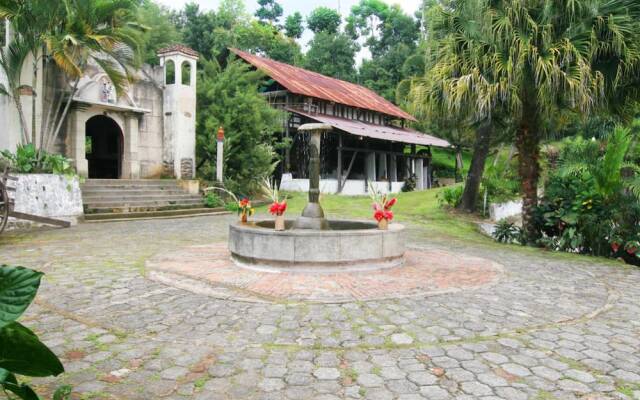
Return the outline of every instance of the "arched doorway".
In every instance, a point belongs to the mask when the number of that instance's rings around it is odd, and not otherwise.
[[[88,162],[88,174],[90,179],[116,179],[121,178],[123,145],[123,135],[121,130],[117,123],[112,119],[106,116],[100,115],[90,118],[86,123],[86,158]]]

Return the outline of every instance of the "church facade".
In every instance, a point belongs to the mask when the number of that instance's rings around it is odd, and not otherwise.
[[[159,66],[144,65],[136,72],[134,82],[130,83],[122,95],[117,95],[107,75],[98,66],[89,66],[79,83],[72,99],[71,107],[63,123],[61,133],[52,147],[54,152],[62,154],[71,159],[80,176],[93,179],[132,179],[170,177],[180,179],[191,179],[195,177],[196,74],[198,54],[185,46],[175,45],[158,51]],[[27,121],[32,121],[32,112],[36,113],[36,133],[53,99],[46,97],[53,85],[66,89],[70,95],[72,91],[59,72],[53,72],[53,82],[43,82],[41,73],[33,91],[24,91],[21,98]],[[14,151],[22,141],[19,119],[13,100],[6,96],[0,96],[0,150]],[[31,62],[26,62],[22,75],[24,81],[31,76]],[[11,33],[7,30],[0,45],[6,46],[11,39]],[[6,86],[6,78],[0,70],[0,82]]]

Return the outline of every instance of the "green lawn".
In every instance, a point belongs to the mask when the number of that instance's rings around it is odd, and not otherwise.
[[[397,221],[416,223],[424,227],[426,232],[438,233],[439,238],[451,237],[451,239],[480,241],[484,243],[492,243],[492,240],[479,233],[473,218],[448,211],[438,206],[437,195],[441,189],[397,194],[398,202],[393,209]],[[372,200],[366,196],[342,196],[321,194],[321,203],[326,215],[330,218],[349,218],[372,219]],[[307,194],[302,193],[287,193],[288,199],[288,215],[299,215],[306,203]],[[267,206],[259,207],[258,212],[266,212]]]
[[[437,198],[438,194],[443,188],[397,194],[398,202],[393,209],[396,221],[420,228],[412,232],[419,238],[453,246],[461,244],[494,248],[496,252],[505,251],[514,251],[524,254],[543,254],[551,259],[572,262],[607,264],[613,264],[623,267],[624,265],[614,260],[605,258],[585,256],[561,252],[551,252],[540,248],[501,244],[481,233],[477,225],[480,220],[477,216],[460,213],[440,207]],[[328,218],[340,218],[373,219],[372,214],[371,199],[366,196],[350,196],[328,195],[321,195],[320,202]],[[288,200],[287,218],[292,219],[299,215],[307,201],[307,193],[286,193]],[[267,213],[268,206],[261,206],[256,210],[261,213]]]

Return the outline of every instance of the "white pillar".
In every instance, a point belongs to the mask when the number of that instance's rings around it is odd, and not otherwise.
[[[219,182],[223,182],[223,159],[224,145],[224,141],[222,140],[217,140],[216,164],[216,180]]]
[[[125,119],[124,146],[122,172],[122,178],[129,179],[138,179],[140,176],[140,168],[138,151],[139,147],[139,123],[138,116],[134,114],[126,114]]]
[[[76,111],[69,114],[69,122],[67,125],[67,133],[68,149],[67,156],[72,159],[78,175],[85,178],[88,178],[88,161],[86,158],[86,121],[87,119],[81,111]]]
[[[389,169],[389,177],[388,177],[391,182],[396,182],[397,180],[397,165],[396,156],[392,154],[391,156],[390,154]]]
[[[424,188],[424,177],[423,160],[422,158],[418,158],[414,160],[415,164],[416,184],[416,189],[419,190],[423,190]]]

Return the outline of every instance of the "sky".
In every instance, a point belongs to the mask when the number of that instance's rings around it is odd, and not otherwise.
[[[320,6],[325,6],[339,10],[343,16],[343,20],[349,14],[351,7],[359,2],[359,0],[277,0],[284,10],[284,15],[281,20],[282,24],[286,16],[297,11],[301,13],[305,18],[314,9]],[[199,4],[202,9],[217,9],[220,2],[219,0],[155,0],[159,3],[175,9],[180,9],[187,3],[194,2]],[[383,0],[390,4],[399,4],[408,14],[412,15],[417,11],[422,0]],[[258,5],[256,0],[244,0],[247,11],[252,14],[257,10]],[[304,48],[312,36],[311,32],[307,30],[300,41]],[[366,49],[358,53],[357,62],[359,65],[362,59],[370,57]]]

